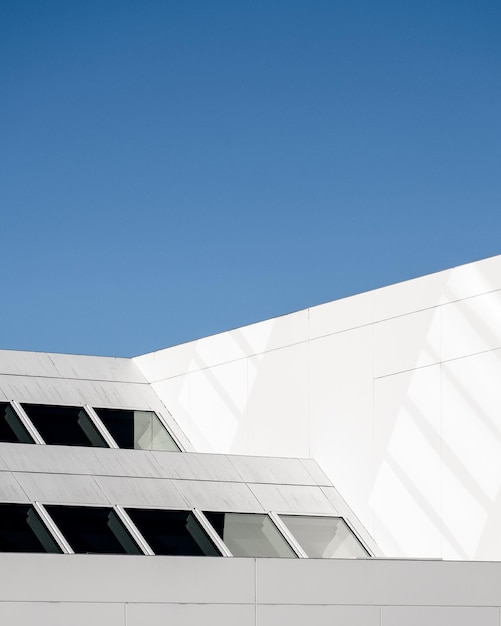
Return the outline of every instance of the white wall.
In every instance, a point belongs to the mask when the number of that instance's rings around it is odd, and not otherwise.
[[[139,357],[134,360],[197,451],[313,458],[317,461],[388,555],[478,559],[501,559],[501,275],[501,257],[496,257],[345,299]]]
[[[499,582],[501,575],[501,563],[480,563],[362,559],[275,559],[138,556],[16,554],[0,554],[0,570],[7,573],[0,587],[0,623],[5,625],[46,626],[154,626],[161,624],[192,626],[220,625],[225,626],[273,626],[277,624],[323,626],[338,624],[347,626],[499,626],[501,616]]]

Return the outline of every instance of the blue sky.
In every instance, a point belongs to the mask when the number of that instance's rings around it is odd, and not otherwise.
[[[501,2],[492,0],[355,1],[317,0],[144,0],[56,1],[0,0],[0,205],[2,244],[0,271],[3,299],[0,315],[0,348],[128,356],[136,355],[467,262],[501,253]]]

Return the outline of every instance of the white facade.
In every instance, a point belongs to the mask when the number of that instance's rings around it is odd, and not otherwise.
[[[310,457],[316,460],[350,504],[387,556],[438,557],[457,559],[501,559],[501,535],[498,530],[501,513],[501,257],[496,257],[337,301],[136,358],[135,362],[197,450],[227,453]]]
[[[0,550],[0,625],[151,626],[166,622],[189,626],[208,624],[254,626],[295,625],[392,626],[498,626],[501,622],[501,563],[501,540],[498,532],[501,442],[501,256],[130,359],[0,351],[0,487],[0,546],[19,530],[1,519],[25,508],[54,555]],[[186,513],[217,556],[163,556],[136,514],[149,510]],[[345,519],[349,535],[365,546],[345,558],[314,558],[286,523],[288,516]],[[222,513],[266,518],[269,539],[284,542],[286,558],[265,558],[250,552],[247,557],[234,556],[216,524]],[[72,541],[73,527],[64,526],[64,517],[71,508],[111,511],[107,524],[137,551],[110,554],[96,543],[99,554],[87,554]],[[137,439],[125,450],[108,413],[119,410],[144,417],[156,413],[151,429],[166,427],[172,438],[161,451]],[[58,406],[77,409],[69,418],[83,443],[60,442],[44,411]]]

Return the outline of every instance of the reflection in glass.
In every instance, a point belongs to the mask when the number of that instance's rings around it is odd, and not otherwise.
[[[131,449],[180,451],[179,448],[154,412],[148,411],[96,408],[96,412],[117,443],[120,448]]]
[[[29,404],[22,403],[22,407],[41,435],[46,444],[57,445],[71,445],[91,447],[108,447],[105,441],[91,420],[88,414],[82,407]]]
[[[265,557],[295,557],[296,555],[267,514],[255,514],[204,512],[207,518],[234,556]]]
[[[368,553],[342,518],[293,515],[279,515],[282,520],[309,557],[316,558],[351,558],[356,557],[360,558],[369,557]]]
[[[188,511],[141,509],[127,509],[128,514],[156,555],[211,556],[220,556],[220,552],[206,533],[192,512]]]
[[[43,523],[35,509],[29,504],[2,504],[0,506],[0,552],[36,552],[61,553],[62,551],[48,530]]]
[[[74,552],[82,554],[88,553],[109,554],[142,554],[142,553],[114,510],[108,507],[90,507],[76,506],[46,505],[46,509],[67,540]]]
[[[6,402],[0,402],[0,441],[12,443],[35,443],[11,405]]]

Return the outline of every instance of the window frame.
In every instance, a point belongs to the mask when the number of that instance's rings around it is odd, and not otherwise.
[[[356,530],[351,522],[344,516],[339,514],[319,513],[312,514],[304,513],[282,511],[280,512],[274,513],[282,524],[286,527],[287,531],[298,545],[301,550],[305,555],[305,558],[311,558],[334,559],[351,558],[355,559],[374,558],[375,556],[372,550],[368,546],[366,542],[361,538],[359,533]],[[281,518],[281,516],[311,518],[321,518],[338,519],[344,522],[356,539],[367,553],[367,555],[363,557],[309,557],[302,547],[299,542],[288,528],[285,523]]]

